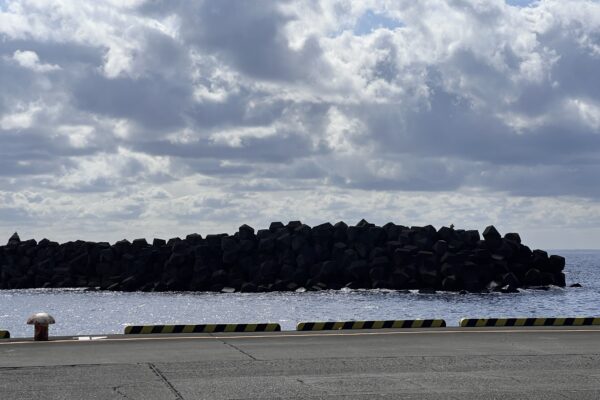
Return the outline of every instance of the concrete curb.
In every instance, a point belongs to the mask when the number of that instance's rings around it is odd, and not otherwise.
[[[188,325],[138,325],[125,327],[124,334],[159,334],[182,333],[207,333],[230,332],[270,332],[281,331],[280,325],[275,323],[261,323],[257,324],[210,324]]]
[[[596,317],[558,317],[554,318],[492,318],[472,319],[464,318],[460,320],[459,327],[498,327],[541,326],[583,326],[600,325],[600,318]]]
[[[446,327],[446,323],[445,320],[439,319],[418,319],[416,320],[396,320],[374,321],[352,321],[330,322],[302,322],[297,325],[297,331],[308,331],[331,330],[364,329],[417,328],[429,328]]]

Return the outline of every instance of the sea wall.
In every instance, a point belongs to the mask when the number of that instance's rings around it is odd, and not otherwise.
[[[508,233],[503,236],[491,225],[480,235],[478,231],[443,227],[437,230],[433,226],[409,227],[389,223],[381,227],[362,220],[355,227],[339,222],[334,225],[327,223],[312,227],[295,220],[288,223],[273,222],[268,229],[256,230],[243,224],[235,234],[189,235],[184,239],[155,239],[150,245],[145,239],[123,240],[114,244],[77,241],[60,244],[46,239],[21,241],[17,234],[13,235],[5,246],[0,247],[0,289],[84,287],[126,291],[291,291],[303,287],[309,290],[352,288],[385,288],[481,292],[486,291],[512,292],[518,288],[553,285],[565,287],[564,258],[541,250],[532,250],[522,243],[518,233]]]

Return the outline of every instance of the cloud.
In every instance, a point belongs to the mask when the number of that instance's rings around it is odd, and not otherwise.
[[[179,221],[200,220],[207,229],[250,221],[266,222],[269,217],[294,219],[379,218],[384,222],[399,213],[399,203],[411,205],[399,216],[416,222],[444,221],[436,209],[465,215],[462,223],[483,226],[499,217],[493,206],[507,214],[516,203],[525,210],[522,219],[547,226],[569,220],[586,223],[560,207],[600,211],[600,193],[593,183],[600,172],[600,36],[600,3],[591,0],[557,1],[370,0],[362,2],[343,0],[287,1],[254,4],[236,1],[104,0],[85,5],[76,2],[14,0],[0,4],[0,191],[16,196],[28,191],[40,191],[48,207],[98,235],[121,228],[138,237],[133,227],[157,233],[183,226],[167,223],[170,216]],[[39,227],[49,220],[38,204],[24,201],[0,213],[0,224],[10,231],[19,218]],[[549,221],[533,218],[538,206],[547,209]],[[109,222],[110,229],[92,226],[97,216]]]
[[[56,65],[40,63],[39,57],[35,52],[31,51],[22,51],[18,50],[13,53],[12,59],[20,65],[21,67],[29,69],[36,72],[41,72],[41,73],[59,70],[61,69],[60,66]]]

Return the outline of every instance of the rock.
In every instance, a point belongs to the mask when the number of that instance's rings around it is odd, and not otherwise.
[[[437,233],[438,237],[442,240],[448,241],[452,240],[455,234],[454,228],[450,227],[442,226],[442,227],[438,229]]]
[[[285,228],[284,224],[282,222],[276,221],[278,222],[272,222],[269,227],[269,231],[272,233],[274,233]]]
[[[292,232],[297,228],[303,225],[301,221],[289,221],[286,227],[290,233],[291,232]]]
[[[441,267],[440,269],[440,273],[445,277],[451,276],[455,276],[457,273],[458,268],[453,265],[448,263],[444,263]]]
[[[433,250],[437,255],[441,256],[445,254],[448,250],[448,243],[444,240],[439,240],[433,245]]]
[[[317,237],[327,237],[331,234],[334,229],[334,227],[331,223],[327,222],[313,227],[312,230],[313,234]]]
[[[453,275],[449,275],[442,280],[442,289],[446,291],[455,291],[458,287],[458,279]]]
[[[153,291],[176,290],[238,290],[243,291],[294,290],[306,286],[309,290],[338,289],[345,285],[357,288],[425,289],[478,292],[486,290],[486,286],[495,291],[510,291],[522,285],[533,287],[553,285],[565,286],[565,259],[557,255],[550,256],[543,250],[531,251],[516,233],[507,233],[502,240],[493,225],[485,229],[482,241],[477,231],[456,229],[452,226],[436,229],[431,225],[410,228],[390,222],[380,227],[363,220],[351,228],[342,221],[332,225],[327,222],[312,228],[298,221],[290,221],[286,226],[277,221],[255,233],[252,227],[243,224],[234,235],[212,234],[203,239],[199,234],[186,235],[185,241],[175,237],[167,241],[155,238],[150,247],[145,239],[123,240],[113,244],[78,241],[61,244],[44,239],[38,243],[33,239],[22,242],[16,233],[6,246],[0,246],[0,289],[48,286],[100,286],[104,289]]]
[[[361,219],[356,225],[356,227],[362,227],[366,228],[374,225],[370,223],[364,219]]]
[[[246,282],[242,284],[241,288],[241,292],[243,292],[252,293],[257,292],[257,287],[254,283],[250,282]]]
[[[504,235],[504,239],[518,244],[521,244],[521,239],[519,234],[517,233],[507,233]]]
[[[548,260],[548,270],[555,273],[562,272],[565,266],[565,258],[561,256],[557,255],[551,255]]]
[[[177,243],[181,241],[181,240],[179,237],[169,238],[166,245],[171,248]]]
[[[301,225],[295,228],[293,232],[296,236],[300,236],[309,241],[311,236],[312,231],[311,227],[305,224],[301,224]]]
[[[238,236],[240,240],[240,241],[247,240],[253,240],[255,237],[255,230],[251,226],[244,224],[238,228]]]
[[[369,268],[367,261],[363,260],[356,260],[352,261],[346,271],[348,280],[358,283],[360,286],[362,282],[366,282],[368,278]]]
[[[525,275],[525,284],[529,286],[537,286],[541,285],[541,273],[538,269],[532,268],[527,271]]]
[[[476,230],[468,230],[464,232],[464,239],[467,244],[471,246],[473,246],[480,240],[480,236],[478,231]]]
[[[224,285],[227,281],[227,273],[224,269],[220,269],[215,271],[214,271],[211,276],[211,282],[214,284]],[[221,291],[221,288],[218,290],[217,291]]]
[[[573,284],[572,284],[568,287],[575,288],[580,288],[583,286],[579,283],[575,283]]]
[[[189,243],[193,245],[198,245],[202,243],[202,237],[200,234],[194,233],[192,234],[187,235],[185,240]]]
[[[294,235],[291,240],[291,248],[294,252],[298,252],[308,245],[308,241],[306,237],[301,235]]]
[[[502,283],[503,287],[505,286],[509,286],[515,288],[519,287],[520,286],[520,282],[518,278],[517,278],[515,274],[509,272],[503,275],[502,276]]]
[[[275,240],[272,238],[264,238],[259,241],[258,249],[260,252],[267,253],[272,253],[275,248]]]
[[[15,232],[9,239],[7,245],[9,247],[15,247],[19,245],[21,241],[19,236],[17,232]]]
[[[240,248],[238,241],[233,237],[228,236],[225,236],[221,237],[221,250],[225,253],[235,253],[239,252]]]
[[[390,275],[390,279],[393,289],[402,289],[406,288],[409,281],[411,277],[404,269],[400,268],[395,268]]]
[[[210,286],[209,291],[214,292],[221,292],[224,287],[224,285],[220,283],[214,283]],[[177,290],[179,289],[174,289]]]
[[[351,282],[347,282],[344,286],[344,288],[350,289],[354,289],[353,290],[362,288],[362,287],[358,282],[350,281]]]
[[[278,276],[279,272],[279,266],[272,260],[268,260],[261,263],[259,272],[259,276],[262,282],[267,282],[272,281]]]
[[[211,249],[215,249],[215,250],[220,248],[221,244],[222,237],[227,236],[229,235],[225,234],[221,233],[223,234],[212,234],[206,235],[205,239],[201,244],[206,243]]]
[[[306,270],[302,269],[296,269],[292,277],[291,281],[295,282],[298,286],[306,286],[306,283],[308,279],[308,274]]]
[[[166,242],[164,239],[155,238],[154,237],[152,246],[155,247],[162,247],[166,246],[167,243]]]
[[[501,236],[500,234],[493,225],[489,225],[491,226],[486,227],[482,234],[487,245],[492,249],[499,246],[501,243]]]
[[[333,227],[333,240],[336,242],[344,242],[344,244],[347,240],[347,234],[348,226],[345,222],[341,221],[336,223]]]
[[[401,229],[399,226],[391,222],[387,222],[383,227],[383,228],[386,233],[386,234],[388,241],[396,241],[400,233]]]
[[[504,285],[506,286],[501,287],[499,291],[502,293],[517,293],[518,291],[517,286],[509,285]]]
[[[375,226],[371,226],[367,228],[365,237],[366,243],[369,247],[374,247],[379,245],[385,242],[387,238],[386,232],[383,228]]]
[[[384,268],[374,267],[369,270],[369,276],[372,282],[385,280],[386,275],[385,270]]]
[[[137,248],[139,248],[137,249],[147,247],[149,246],[145,238],[142,238],[138,239],[134,239],[132,243],[132,247]]]
[[[560,272],[554,274],[554,284],[557,286],[561,287],[565,287],[566,285],[566,278],[564,273]]]
[[[537,249],[532,251],[532,265],[536,268],[541,271],[546,271],[548,270],[550,265],[549,258],[547,252],[542,250]]]

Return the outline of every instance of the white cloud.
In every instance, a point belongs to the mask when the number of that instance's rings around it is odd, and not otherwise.
[[[205,229],[223,230],[246,222],[266,224],[269,219],[337,219],[410,220],[414,223],[443,223],[448,215],[461,216],[450,224],[481,227],[491,222],[528,229],[535,224],[548,243],[556,243],[551,230],[555,223],[591,231],[582,214],[596,215],[600,206],[600,191],[590,184],[600,173],[600,49],[600,2],[589,0],[544,0],[517,7],[500,0],[399,0],[315,0],[266,3],[260,7],[236,1],[107,0],[92,2],[14,0],[0,7],[0,191],[11,197],[40,191],[46,208],[30,200],[11,205],[28,225],[51,210],[74,216],[67,208],[76,206],[75,222],[96,235],[121,230],[128,233],[192,229],[191,217],[199,219]],[[108,227],[103,229],[87,222],[101,215]],[[0,212],[0,227],[16,223]]]
[[[41,72],[41,73],[59,70],[61,69],[59,65],[54,65],[41,63],[38,56],[35,52],[31,51],[24,51],[16,50],[12,57],[19,65],[25,68],[30,69],[36,72]]]
[[[29,128],[33,123],[35,115],[43,108],[38,104],[34,103],[29,105],[18,104],[12,113],[8,113],[0,118],[0,129],[8,131],[9,130],[15,130]]]
[[[583,99],[566,99],[566,107],[571,108],[574,112],[577,118],[579,119],[589,126],[595,133],[600,133],[600,105],[599,103]]]

